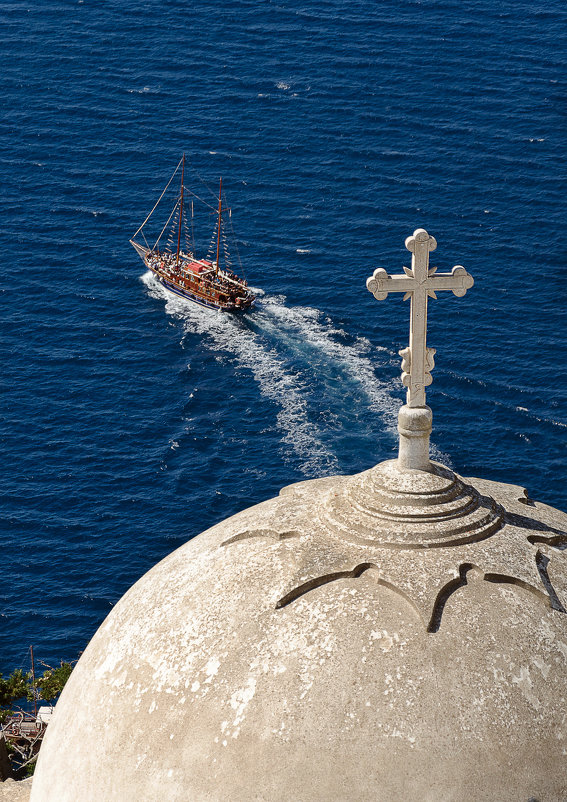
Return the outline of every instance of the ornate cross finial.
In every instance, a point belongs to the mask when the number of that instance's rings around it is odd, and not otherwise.
[[[431,371],[434,366],[435,349],[426,347],[428,298],[436,299],[438,291],[449,290],[459,297],[464,296],[474,282],[472,276],[460,265],[455,266],[450,274],[436,274],[437,267],[429,268],[429,253],[437,247],[436,240],[423,229],[417,229],[412,236],[406,239],[405,246],[412,254],[412,268],[403,267],[405,274],[390,275],[382,268],[377,268],[367,282],[367,287],[377,300],[385,299],[389,292],[405,292],[404,299],[411,298],[409,346],[399,352],[402,357],[402,382],[407,388],[407,404],[404,409],[422,408],[429,410],[426,406],[425,387],[432,383]],[[427,437],[427,458],[424,458],[423,447],[420,459],[412,459],[404,466],[424,469],[429,464],[428,451],[429,431]],[[409,413],[400,411],[400,433],[405,429],[410,417]],[[425,428],[417,427],[416,431],[425,432]],[[404,414],[406,424],[401,423]],[[416,433],[413,437],[421,436]]]
[[[432,383],[431,371],[434,366],[433,358],[436,350],[426,346],[427,310],[428,298],[436,299],[436,291],[451,290],[458,297],[464,296],[467,290],[473,286],[473,279],[461,265],[455,266],[450,274],[436,274],[437,267],[429,268],[429,252],[437,248],[437,241],[423,229],[417,229],[412,236],[406,239],[405,246],[412,254],[412,264],[411,269],[404,266],[405,275],[400,274],[391,276],[382,268],[375,270],[373,276],[367,280],[367,287],[377,300],[385,299],[389,292],[405,292],[404,299],[411,298],[410,342],[408,347],[399,352],[402,357],[402,383],[408,388],[407,403],[410,407],[424,406],[426,402],[425,397],[425,387]]]

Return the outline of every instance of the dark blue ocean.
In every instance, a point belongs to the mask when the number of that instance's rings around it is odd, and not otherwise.
[[[526,485],[535,499],[567,510],[565,193],[567,189],[567,8],[561,0],[261,1],[100,0],[1,2],[0,242],[2,257],[0,672],[25,664],[29,644],[48,663],[77,656],[127,587],[168,553],[212,524],[276,493],[285,484],[322,475],[357,472],[396,455],[396,412],[403,398],[398,350],[408,343],[409,304],[394,294],[380,303],[367,292],[364,280],[379,266],[396,273],[411,262],[403,240],[421,226],[439,240],[431,261],[444,271],[463,263],[476,281],[464,299],[445,292],[430,303],[428,344],[438,350],[428,401],[434,410],[433,455],[462,474]],[[260,296],[256,311],[238,319],[165,297],[128,242],[159,195],[184,150],[187,156],[186,184],[203,195],[223,177],[245,275]],[[206,247],[213,222],[207,214],[196,226]]]

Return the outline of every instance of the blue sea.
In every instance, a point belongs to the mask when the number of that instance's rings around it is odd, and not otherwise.
[[[227,516],[274,495],[286,484],[318,476],[361,471],[396,454],[396,414],[403,397],[398,351],[408,343],[409,307],[397,294],[376,302],[364,282],[377,266],[396,273],[411,262],[403,240],[422,226],[439,241],[431,260],[442,272],[462,263],[476,282],[463,299],[446,292],[430,303],[428,344],[438,350],[428,400],[434,412],[432,455],[462,474],[526,485],[532,498],[567,510],[567,483],[565,194],[567,189],[567,7],[559,0],[306,0],[194,0],[98,0],[5,2],[1,6],[0,238],[2,258],[0,672],[27,665],[29,644],[45,663],[75,658],[128,587],[170,551]],[[245,276],[259,295],[256,311],[236,319],[165,295],[128,242],[150,210],[184,151],[187,157],[186,184],[198,194],[214,193],[222,176]],[[203,249],[208,244],[213,217],[194,221]]]

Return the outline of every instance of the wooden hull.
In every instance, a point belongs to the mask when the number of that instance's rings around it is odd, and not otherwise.
[[[233,298],[223,301],[214,296],[219,294],[208,288],[204,282],[199,286],[194,287],[182,286],[183,277],[178,281],[174,278],[170,276],[165,276],[146,259],[143,259],[146,265],[158,279],[162,285],[170,292],[176,295],[206,308],[215,309],[226,312],[237,313],[246,311],[252,308],[254,304],[255,298],[249,292],[238,304]]]
[[[158,276],[161,284],[169,291],[183,298],[191,301],[201,306],[226,312],[239,313],[247,310],[253,307],[255,301],[252,301],[246,306],[237,307],[233,305],[223,305],[203,297],[197,295],[168,281],[162,277]]]

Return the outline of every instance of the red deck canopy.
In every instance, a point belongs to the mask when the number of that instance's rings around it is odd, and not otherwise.
[[[184,264],[185,269],[190,271],[196,274],[202,273],[208,270],[212,267],[211,263],[207,262],[201,263],[203,262],[192,261]]]

